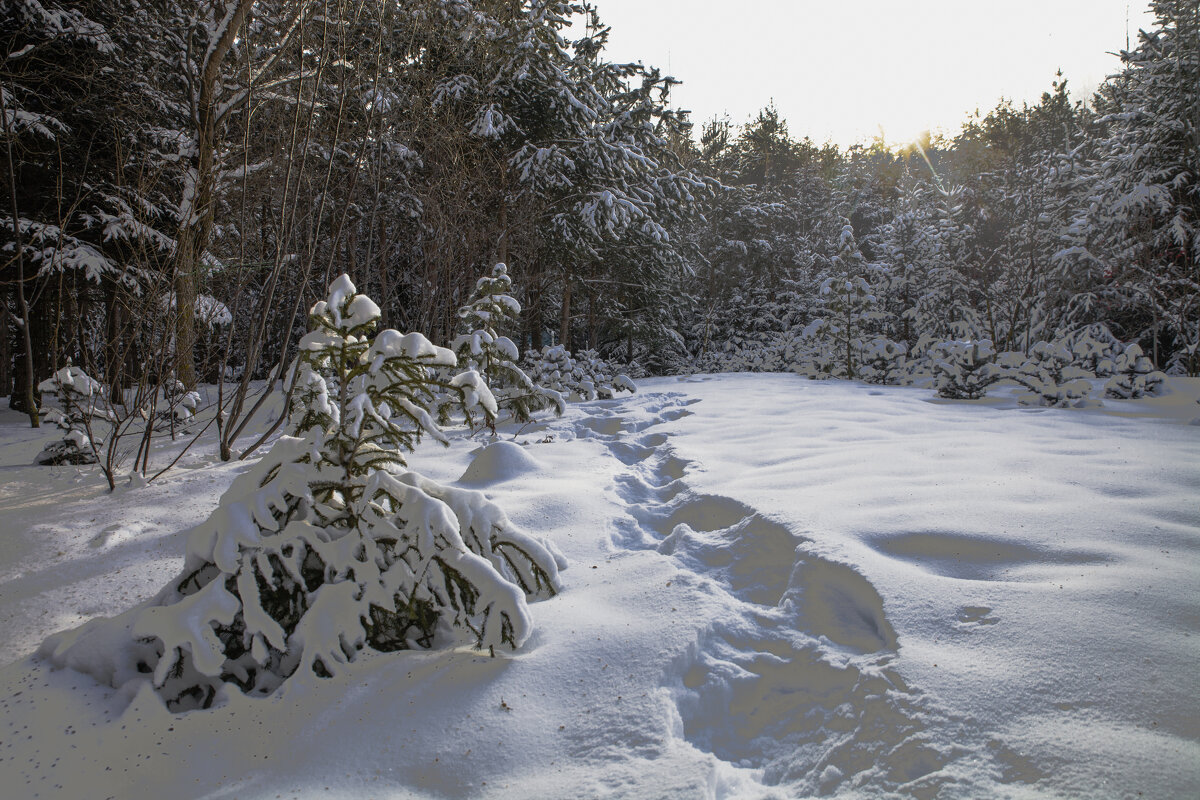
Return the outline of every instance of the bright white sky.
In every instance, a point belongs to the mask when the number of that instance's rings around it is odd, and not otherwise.
[[[614,61],[643,61],[685,81],[673,94],[675,107],[690,109],[696,125],[726,113],[735,125],[746,122],[773,99],[793,136],[846,145],[873,140],[882,125],[889,143],[904,142],[928,128],[954,134],[970,112],[993,108],[1002,97],[1036,103],[1061,66],[1075,98],[1086,98],[1121,62],[1112,54],[1125,47],[1127,14],[1133,44],[1139,27],[1149,28],[1153,20],[1142,0],[771,0],[593,0],[604,23],[613,27],[607,56]]]

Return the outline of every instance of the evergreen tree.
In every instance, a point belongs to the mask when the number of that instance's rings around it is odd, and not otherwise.
[[[1105,397],[1121,399],[1136,399],[1149,395],[1160,394],[1165,384],[1165,375],[1155,369],[1149,358],[1145,356],[1139,345],[1131,343],[1117,358],[1113,371],[1113,375],[1105,385]]]
[[[1200,7],[1190,0],[1152,0],[1156,27],[1141,34],[1138,48],[1121,55],[1127,67],[1108,87],[1107,112],[1098,122],[1108,129],[1097,145],[1094,165],[1093,202],[1080,209],[1073,257],[1077,261],[1098,263],[1104,280],[1111,282],[1122,305],[1114,327],[1123,338],[1142,340],[1159,366],[1172,365],[1191,376],[1200,373],[1197,355],[1200,338],[1200,88]]]
[[[864,346],[869,323],[877,300],[867,279],[868,269],[864,257],[858,249],[852,227],[848,223],[843,227],[837,254],[830,265],[829,276],[821,283],[820,291],[826,314],[806,332],[815,337],[819,347],[828,348],[830,358],[836,366],[836,375],[852,379],[859,376],[860,352]]]
[[[499,410],[506,411],[519,423],[530,422],[533,412],[551,407],[560,415],[566,406],[563,397],[555,391],[537,386],[518,365],[520,355],[517,347],[508,337],[500,335],[501,330],[520,314],[521,306],[511,295],[512,283],[504,263],[494,265],[490,275],[479,278],[471,301],[458,311],[467,331],[453,341],[451,348],[457,354],[459,366],[468,366],[476,371],[490,387]]]
[[[385,330],[371,336],[380,309],[343,275],[310,313],[313,330],[302,339],[295,374],[297,388],[290,412],[293,436],[285,436],[224,495],[216,512],[191,533],[183,574],[149,602],[111,620],[97,620],[80,630],[48,641],[42,651],[57,663],[72,663],[74,647],[87,648],[90,636],[119,642],[123,632],[131,638],[92,672],[115,687],[148,674],[157,691],[175,711],[207,706],[230,686],[255,695],[269,694],[300,669],[322,677],[334,675],[366,648],[382,651],[431,646],[451,628],[463,629],[481,648],[520,647],[532,630],[525,597],[552,596],[559,588],[557,573],[563,562],[547,544],[516,529],[501,510],[477,492],[441,486],[400,467],[423,434],[446,442],[427,408],[437,392],[456,391],[464,407],[494,414],[494,401],[479,374],[471,370],[442,382],[431,371],[455,366],[455,355],[418,334]]]
[[[104,444],[97,440],[93,431],[93,417],[103,416],[98,405],[103,393],[103,386],[77,367],[68,364],[38,386],[39,392],[56,397],[59,407],[49,410],[45,415],[46,421],[54,423],[65,434],[61,440],[49,443],[35,459],[36,463],[44,465],[71,464],[79,465],[97,463],[97,450]]]

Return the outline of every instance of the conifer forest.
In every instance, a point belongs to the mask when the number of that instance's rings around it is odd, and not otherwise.
[[[343,271],[380,304],[383,323],[449,344],[477,277],[505,262],[524,313],[511,334],[529,352],[554,343],[621,362],[632,375],[739,369],[787,370],[798,364],[854,378],[872,342],[885,341],[917,359],[941,341],[988,339],[997,350],[1028,354],[1034,345],[1099,324],[1121,342],[1136,342],[1158,370],[1196,376],[1200,319],[1197,34],[1193,2],[1155,2],[1158,24],[1122,56],[1123,68],[1089,98],[1072,99],[1066,77],[1047,75],[1047,91],[1033,107],[1004,104],[965,122],[959,134],[905,147],[818,145],[798,134],[769,106],[746,124],[691,120],[668,105],[673,80],[652,68],[605,61],[606,29],[593,12],[565,2],[446,2],[38,3],[6,2],[3,20],[3,290],[0,391],[27,409],[30,391],[69,361],[113,389],[167,381],[227,383],[281,375],[306,327],[305,311]],[[577,40],[565,39],[568,19],[592,14]]]

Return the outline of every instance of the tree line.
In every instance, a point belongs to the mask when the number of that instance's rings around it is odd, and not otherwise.
[[[479,278],[505,262],[523,313],[508,334],[527,351],[551,344],[594,350],[644,373],[795,366],[852,377],[879,338],[914,354],[947,340],[990,340],[997,350],[1028,351],[1037,341],[1097,323],[1142,348],[1158,368],[1196,375],[1200,340],[1200,12],[1193,1],[1154,0],[1156,23],[1123,58],[1122,69],[1085,102],[1072,99],[1061,75],[1036,105],[1002,104],[965,122],[961,132],[896,150],[876,144],[841,149],[795,137],[770,106],[744,126],[710,120],[699,129],[668,101],[674,79],[642,64],[614,64],[604,55],[608,29],[587,3],[532,0],[97,0],[69,3],[0,0],[0,168],[5,184],[0,203],[0,389],[15,409],[35,410],[34,388],[69,360],[100,380],[114,397],[219,381],[223,442],[251,412],[250,381],[283,377],[307,322],[304,311],[344,272],[380,305],[383,326],[419,331],[443,346],[461,332],[458,314]]]

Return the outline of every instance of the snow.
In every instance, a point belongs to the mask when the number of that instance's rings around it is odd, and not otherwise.
[[[510,441],[496,441],[481,449],[464,472],[458,482],[463,485],[480,486],[489,486],[493,484],[518,479],[536,472],[544,466],[523,447]]]
[[[1020,406],[1015,387],[999,385],[978,401],[942,400],[931,389],[803,379],[795,375],[730,374],[642,380],[634,396],[576,404],[483,447],[459,430],[448,449],[424,444],[411,458],[423,474],[461,519],[495,503],[515,541],[543,540],[564,556],[560,595],[528,605],[530,636],[518,651],[410,650],[330,664],[345,647],[307,630],[335,675],[324,679],[302,672],[279,693],[259,700],[226,690],[213,709],[171,715],[141,679],[118,691],[32,655],[46,637],[92,618],[128,613],[178,574],[189,529],[205,520],[236,477],[250,486],[255,465],[219,463],[208,444],[188,452],[178,468],[138,491],[106,495],[97,468],[29,466],[53,430],[32,431],[16,412],[0,411],[0,621],[0,784],[22,797],[679,797],[912,796],[981,797],[1191,797],[1200,781],[1200,624],[1195,585],[1200,551],[1200,380],[1168,378],[1169,393],[1080,409]],[[177,645],[203,649],[208,632],[203,624],[164,631]],[[225,615],[217,587],[194,617]],[[77,655],[111,651],[100,642]]]

